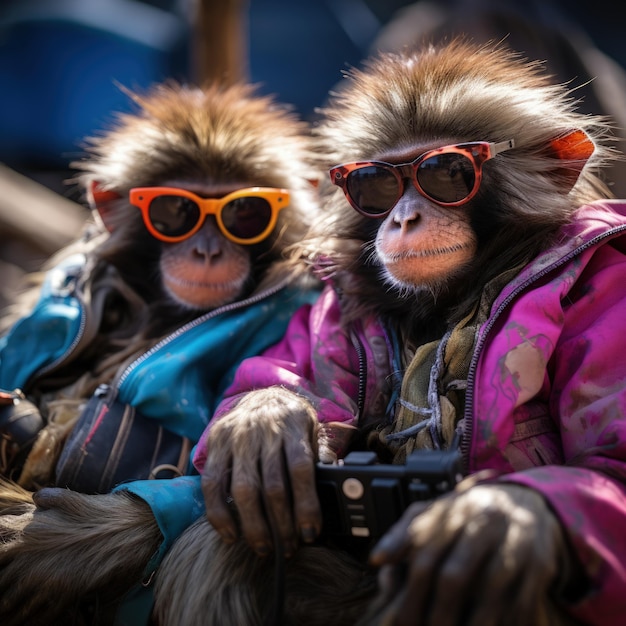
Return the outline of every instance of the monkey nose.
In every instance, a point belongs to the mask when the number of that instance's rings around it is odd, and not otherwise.
[[[210,264],[220,259],[223,253],[222,248],[217,245],[196,245],[193,250],[193,256],[197,261]]]
[[[392,222],[398,227],[404,230],[408,230],[419,222],[421,215],[419,208],[414,202],[408,201],[404,201],[404,195],[403,198],[397,203],[392,212]]]
[[[394,224],[403,229],[410,228],[421,220],[422,204],[425,200],[413,185],[405,185],[403,194],[392,210],[391,216]]]

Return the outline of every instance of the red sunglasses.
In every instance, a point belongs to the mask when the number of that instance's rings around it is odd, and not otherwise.
[[[454,207],[468,202],[477,192],[481,184],[483,163],[500,153],[515,147],[512,139],[500,143],[474,142],[446,146],[423,153],[410,163],[397,164],[375,161],[358,162],[339,165],[330,169],[331,181],[342,189],[350,205],[363,215],[374,218],[384,218],[400,199],[405,192],[405,180],[409,179],[421,195],[440,205]]]
[[[202,198],[187,190],[173,187],[148,187],[131,189],[129,195],[130,203],[141,210],[144,222],[149,232],[157,239],[167,242],[179,242],[191,237],[200,229],[208,215],[214,215],[219,228],[226,238],[238,244],[255,244],[267,238],[276,225],[279,211],[289,205],[290,195],[286,189],[255,187],[237,190],[221,198]]]

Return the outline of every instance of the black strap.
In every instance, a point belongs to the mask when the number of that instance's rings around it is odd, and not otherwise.
[[[285,563],[284,548],[275,523],[270,523],[274,548],[274,585],[272,607],[265,622],[265,626],[279,626],[282,624],[284,608],[285,594]],[[265,509],[270,520],[272,522],[270,509],[264,496],[264,501]]]

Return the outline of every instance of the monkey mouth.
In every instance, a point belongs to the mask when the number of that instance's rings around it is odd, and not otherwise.
[[[187,289],[213,290],[218,291],[229,291],[241,289],[246,279],[239,278],[234,280],[221,282],[210,282],[194,280],[172,276],[168,276],[166,282],[170,283],[180,288]]]
[[[386,265],[406,261],[423,258],[453,254],[467,249],[470,244],[454,244],[454,245],[444,247],[420,250],[409,250],[398,252],[394,252],[388,253],[378,249],[379,258],[382,263]]]
[[[379,262],[393,283],[413,288],[426,286],[445,281],[449,276],[467,263],[472,257],[475,247],[469,242],[434,248],[424,249],[410,249],[388,253],[378,250]]]
[[[205,310],[213,309],[227,304],[237,299],[244,289],[245,279],[239,278],[235,280],[216,282],[211,282],[200,280],[194,280],[171,275],[163,279],[163,285],[170,297],[182,306],[190,309]]]

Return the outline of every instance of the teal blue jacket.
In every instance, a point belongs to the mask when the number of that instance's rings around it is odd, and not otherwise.
[[[119,377],[116,384],[120,400],[136,407],[144,416],[158,419],[165,428],[196,441],[206,426],[241,360],[257,354],[280,340],[292,315],[299,306],[316,298],[317,292],[278,285],[248,298],[210,311],[174,332],[129,366]],[[89,324],[88,308],[83,305],[77,285],[85,260],[84,255],[73,255],[46,275],[38,303],[30,313],[18,321],[0,341],[0,388],[9,390],[19,388],[27,391],[36,378],[53,369],[70,357],[82,341],[88,340]]]
[[[208,423],[225,390],[231,382],[236,368],[243,359],[258,354],[281,339],[291,317],[298,307],[317,298],[318,291],[278,285],[241,301],[224,306],[203,315],[169,335],[125,369],[114,383],[117,387],[118,399],[135,407],[144,416],[158,420],[163,427],[196,442]],[[55,368],[72,354],[89,336],[89,315],[77,287],[86,260],[83,255],[75,255],[66,259],[46,275],[39,300],[31,312],[16,323],[0,341],[0,389],[28,389],[40,375]],[[154,569],[173,541],[187,526],[203,513],[204,508],[199,481],[190,462],[188,476],[166,480],[146,480],[123,484],[115,488],[131,491],[141,497],[151,506],[164,536],[164,541],[149,568]]]

